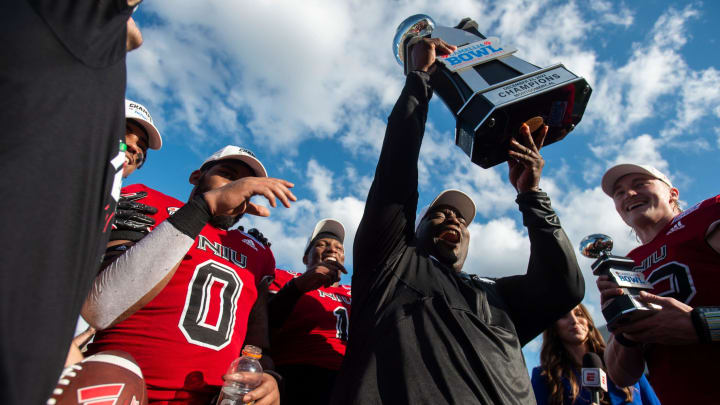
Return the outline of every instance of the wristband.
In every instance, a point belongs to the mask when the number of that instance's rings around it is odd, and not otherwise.
[[[696,307],[691,312],[691,318],[701,344],[702,343],[707,343],[720,342],[720,307]]]
[[[641,342],[636,342],[628,339],[625,337],[620,333],[621,334],[615,334],[614,336],[614,340],[618,342],[620,344],[626,347],[635,347],[641,344],[639,343]]]
[[[199,194],[167,219],[176,229],[193,239],[197,237],[204,227],[212,217],[207,203],[201,195]]]

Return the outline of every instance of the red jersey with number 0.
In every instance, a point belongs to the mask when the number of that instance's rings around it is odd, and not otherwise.
[[[337,287],[322,288],[303,294],[297,302],[292,312],[282,327],[273,333],[271,344],[274,362],[279,365],[300,364],[311,365],[333,370],[339,370],[346,348],[349,326],[349,320],[351,304],[351,290],[349,285],[341,285]],[[271,293],[279,291],[287,282],[301,274],[278,269],[275,272],[275,279],[270,288]]]
[[[652,241],[633,250],[628,254],[637,264],[636,270],[641,270],[649,282],[653,284],[652,294],[674,298],[691,306],[720,306],[720,295],[716,287],[720,284],[720,255],[711,248],[705,237],[720,224],[720,195],[699,203],[676,216]],[[651,345],[646,355],[651,383],[663,405],[674,404],[686,404],[715,403],[720,397],[720,387],[716,381],[720,371],[720,348],[717,344],[707,345]]]
[[[98,332],[90,349],[93,353],[104,350],[122,350],[131,354],[140,366],[146,381],[150,400],[161,404],[173,399],[187,399],[183,403],[192,404],[209,400],[223,382],[222,377],[230,363],[239,355],[244,341],[250,311],[257,297],[257,286],[264,277],[274,277],[274,258],[270,250],[249,235],[237,230],[225,231],[206,224],[187,253],[170,281],[154,299],[127,319],[108,329]],[[158,212],[152,215],[158,224],[185,204],[173,198],[142,185],[138,184],[123,188],[122,195],[144,191],[149,194],[138,202],[158,208]]]

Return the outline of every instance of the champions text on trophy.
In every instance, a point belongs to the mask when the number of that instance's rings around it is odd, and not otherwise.
[[[510,139],[517,134],[521,125],[527,122],[533,132],[544,123],[550,127],[545,141],[546,145],[561,140],[580,122],[592,90],[584,79],[573,74],[561,64],[541,68],[512,55],[516,49],[501,45],[499,39],[494,37],[487,38],[478,31],[476,22],[468,18],[464,19],[454,28],[436,25],[433,18],[419,13],[404,20],[397,29],[393,44],[393,51],[398,62],[404,66],[405,74],[409,73],[408,56],[410,47],[421,37],[440,38],[458,48],[453,54],[439,58],[440,64],[431,77],[431,85],[456,118],[455,142],[474,162],[485,169],[506,161]]]
[[[654,310],[660,308],[652,304],[644,304],[636,298],[642,290],[649,291],[653,285],[647,282],[642,272],[632,270],[635,265],[633,260],[627,257],[610,255],[613,245],[613,241],[609,236],[601,234],[592,234],[583,239],[580,244],[580,251],[584,256],[597,259],[591,266],[594,276],[606,275],[623,289],[623,295],[614,298],[603,306],[602,311],[610,331],[614,330],[618,326],[643,318],[652,314]]]

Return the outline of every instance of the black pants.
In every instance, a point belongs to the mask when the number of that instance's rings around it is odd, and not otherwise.
[[[282,374],[284,388],[281,399],[282,405],[305,404],[315,404],[320,405],[329,403],[336,377],[337,371],[309,365],[285,365],[276,367],[278,373]]]

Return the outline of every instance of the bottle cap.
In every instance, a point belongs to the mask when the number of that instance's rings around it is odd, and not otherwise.
[[[245,356],[252,358],[259,359],[262,357],[262,351],[259,347],[251,345],[246,345],[243,349],[242,351],[242,355]]]

